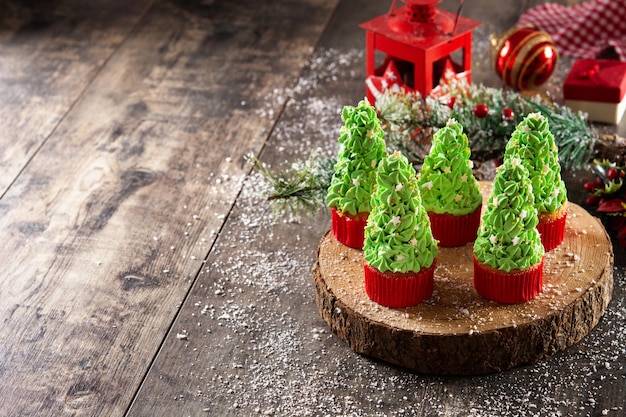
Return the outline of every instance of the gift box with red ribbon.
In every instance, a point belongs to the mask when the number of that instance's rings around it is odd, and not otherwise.
[[[590,121],[618,124],[626,110],[626,63],[615,60],[584,59],[575,61],[565,81],[563,91],[565,103],[570,108],[588,113]]]

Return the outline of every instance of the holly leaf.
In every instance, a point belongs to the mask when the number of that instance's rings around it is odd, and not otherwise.
[[[622,179],[618,179],[620,180],[616,182],[612,181],[607,184],[605,184],[604,191],[605,194],[612,194],[618,191],[619,191],[622,186]]]

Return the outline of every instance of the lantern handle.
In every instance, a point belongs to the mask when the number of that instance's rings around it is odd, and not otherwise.
[[[397,2],[397,0],[393,0],[388,14],[391,16],[393,16],[396,8]]]
[[[455,19],[453,28],[451,33],[452,37],[455,34],[459,18],[460,15],[464,4],[464,0],[460,0],[459,8],[458,8]],[[395,3],[396,0],[394,0]]]

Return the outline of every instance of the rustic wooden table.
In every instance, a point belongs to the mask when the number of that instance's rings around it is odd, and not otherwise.
[[[261,179],[242,158],[249,152],[274,165],[307,157],[312,149],[326,156],[335,153],[340,108],[364,97],[364,34],[357,24],[386,12],[390,2],[347,0],[208,1],[138,0],[28,2],[0,0],[0,416],[73,416],[380,415],[503,416],[626,415],[625,253],[616,248],[614,298],[599,325],[580,343],[535,365],[481,377],[439,377],[412,373],[355,354],[330,332],[316,310],[310,270],[319,240],[329,226],[329,218],[270,221]],[[467,2],[463,14],[485,23],[474,35],[474,81],[496,86],[500,82],[488,67],[488,34],[512,27],[526,2]],[[583,173],[569,173],[570,200],[581,203]],[[558,90],[567,69],[567,60],[547,88]],[[455,12],[459,2],[445,0],[441,6]]]

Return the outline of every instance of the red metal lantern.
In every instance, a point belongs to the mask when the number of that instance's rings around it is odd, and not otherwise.
[[[457,73],[466,72],[467,79],[471,82],[471,63],[472,31],[482,23],[436,8],[436,4],[442,0],[403,0],[407,6],[396,9],[397,0],[394,0],[388,13],[361,24],[360,27],[366,30],[366,77],[371,83],[374,78],[383,76],[390,61],[393,61],[401,74],[401,79],[397,81],[398,86],[406,90],[414,90],[426,95],[438,84],[445,69],[452,68]],[[375,62],[377,50],[385,54],[385,61],[377,67]],[[367,98],[371,104],[375,104],[375,94],[367,87]],[[458,50],[461,54],[461,63],[455,63],[451,55]]]

